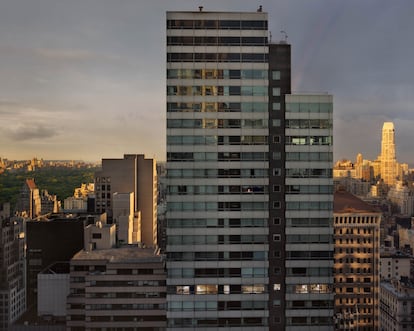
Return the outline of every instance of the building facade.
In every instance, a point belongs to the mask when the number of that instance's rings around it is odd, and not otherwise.
[[[380,159],[381,163],[380,170],[381,168],[381,177],[386,185],[392,185],[395,183],[397,174],[397,166],[395,148],[395,135],[394,124],[391,122],[384,122],[382,130],[381,153]]]
[[[379,293],[380,271],[380,232],[381,212],[346,191],[336,191],[334,201],[334,220],[335,262],[334,266],[335,286],[335,310],[336,326],[338,330],[347,330],[351,328],[363,331],[374,331],[379,330]]]
[[[287,43],[269,44],[267,14],[260,9],[256,12],[204,12],[201,6],[198,12],[167,12],[167,271],[168,330],[199,329],[265,330],[274,329],[299,330],[333,330],[332,244],[332,95],[286,95],[290,93],[290,47]]]
[[[24,219],[19,217],[9,217],[0,218],[0,331],[6,331],[10,329],[11,324],[19,318],[26,310],[26,303],[25,250]]]
[[[141,217],[140,228],[141,237],[139,241],[150,247],[157,245],[157,186],[156,163],[155,159],[147,159],[144,155],[130,154],[126,154],[123,159],[102,159],[102,170],[95,173],[95,189],[96,193],[95,200],[95,208],[96,212],[107,212],[109,221],[113,220],[113,193],[134,193],[134,215],[131,217]]]
[[[70,293],[67,299],[67,331],[83,330],[87,331],[98,330],[129,330],[158,331],[165,330],[166,324],[166,275],[162,256],[154,254],[154,250],[149,248],[125,247],[89,251],[83,250],[77,253],[70,262]]]

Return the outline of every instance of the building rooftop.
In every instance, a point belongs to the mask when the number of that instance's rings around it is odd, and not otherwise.
[[[365,202],[352,194],[344,190],[339,190],[334,193],[334,213],[381,213],[378,209],[371,205]]]
[[[131,246],[122,247],[106,249],[99,249],[90,251],[82,250],[75,254],[72,260],[107,260],[113,263],[133,262],[136,263],[143,262],[141,263],[152,262],[158,262],[162,261],[162,255],[160,255],[152,248],[141,248],[137,246]]]

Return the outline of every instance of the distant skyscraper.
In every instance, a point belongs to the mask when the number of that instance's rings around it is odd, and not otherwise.
[[[395,183],[397,174],[397,168],[395,148],[395,135],[394,124],[391,122],[384,122],[382,130],[381,155],[381,177],[386,185],[392,185]]]
[[[167,12],[167,271],[168,329],[237,330],[313,330],[316,325],[318,330],[333,330],[333,265],[332,218],[333,214],[332,149],[332,95],[290,95],[290,46],[285,42],[268,44],[267,12],[204,12],[201,6],[199,12]]]

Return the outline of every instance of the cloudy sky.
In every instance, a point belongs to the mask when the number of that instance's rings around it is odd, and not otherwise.
[[[384,121],[393,121],[396,129],[397,160],[414,166],[414,19],[414,0],[263,0],[256,2],[249,0],[69,0],[0,0],[0,158],[27,159],[35,157],[46,159],[79,159],[96,162],[102,158],[121,157],[125,153],[142,153],[160,160],[165,160],[165,14],[166,10],[195,10],[202,4],[205,11],[255,11],[260,4],[269,14],[269,25],[274,41],[282,39],[281,29],[286,31],[292,48],[293,90],[297,92],[328,92],[334,95],[334,137],[335,159],[344,158],[354,159],[359,151],[368,159],[375,159],[379,153],[381,129]]]

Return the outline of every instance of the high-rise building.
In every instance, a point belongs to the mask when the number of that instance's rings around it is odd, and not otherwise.
[[[114,205],[113,196],[114,193],[133,193],[134,208],[132,217],[136,218],[138,223],[140,220],[140,236],[139,241],[149,247],[151,247],[157,244],[157,186],[156,163],[155,159],[147,159],[144,155],[130,154],[126,154],[123,159],[102,159],[102,170],[95,173],[95,189],[96,193],[95,202],[95,207],[97,212],[107,212],[109,220],[113,220]],[[136,228],[133,232],[137,232]]]
[[[25,265],[25,252],[24,219],[20,217],[1,215],[0,220],[0,330],[3,331],[9,330],[11,324],[17,320],[26,310],[26,288]]]
[[[269,45],[267,14],[260,9],[256,12],[205,12],[202,7],[197,12],[167,12],[167,271],[168,330],[181,329],[284,330],[333,330],[333,280],[331,272],[333,264],[332,221],[333,201],[332,190],[332,95],[290,95],[290,46],[284,41]]]
[[[335,192],[334,204],[335,252],[334,256],[335,260],[334,268],[335,274],[335,314],[337,330],[346,330],[350,328],[368,331],[377,331],[379,327],[379,295],[380,273],[380,232],[381,212],[353,195],[345,191],[339,191]]]
[[[389,185],[393,185],[395,183],[397,174],[397,166],[395,148],[395,135],[394,124],[391,122],[385,122],[383,125],[382,131],[381,152],[381,156],[380,160],[381,164],[380,170],[381,174],[381,178],[383,179],[385,184]]]

